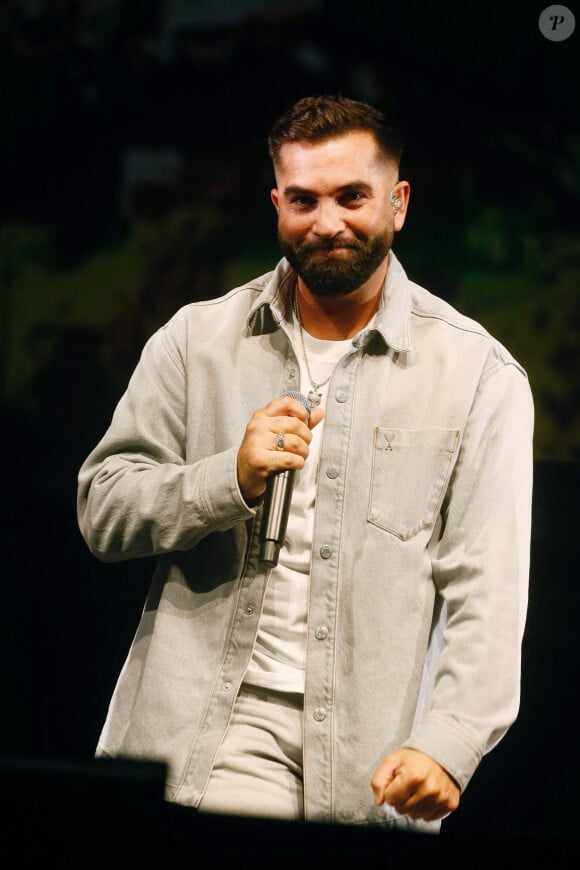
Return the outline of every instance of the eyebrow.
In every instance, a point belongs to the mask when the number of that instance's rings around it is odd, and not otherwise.
[[[356,191],[368,194],[373,194],[373,189],[367,182],[361,181],[355,181],[338,187],[337,193],[343,193],[351,191]],[[284,196],[297,195],[309,195],[313,196],[317,195],[312,190],[296,185],[290,185],[284,189]]]

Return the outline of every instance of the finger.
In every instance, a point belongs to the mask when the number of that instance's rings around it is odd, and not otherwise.
[[[300,455],[305,458],[308,454],[308,447],[312,441],[313,435],[309,427],[298,418],[287,416],[263,417],[266,428],[263,432],[261,444],[268,449],[277,447],[276,440],[279,435],[283,436],[284,444],[283,449]]]
[[[411,800],[406,802],[403,809],[400,811],[414,820],[435,820],[431,818],[434,808],[430,800],[425,799],[414,802]]]
[[[290,432],[277,431],[272,433],[271,444],[271,449],[279,453],[290,453],[305,459],[307,458],[309,452],[308,445],[301,436]]]
[[[396,809],[399,813],[404,814],[406,813],[415,796],[415,789],[411,785],[404,777],[399,770],[385,789],[383,793],[383,800]]]
[[[296,417],[306,423],[309,429],[315,428],[325,417],[325,410],[321,407],[313,408],[308,411],[306,407],[299,401],[291,397],[284,396],[271,401],[263,410],[269,415],[283,414],[289,417]],[[280,402],[283,403],[281,408]]]
[[[263,421],[268,428],[273,431],[282,430],[286,432],[291,432],[296,434],[300,434],[310,441],[312,436],[308,424],[299,417],[291,415],[280,415],[272,415],[263,417]]]
[[[316,426],[324,419],[325,415],[325,411],[322,407],[318,407],[312,409],[309,421],[308,422],[309,428],[312,429]]]
[[[428,821],[439,820],[457,808],[458,800],[454,793],[450,794],[447,789],[427,779],[422,781],[412,780],[408,782],[399,781],[397,790],[389,788],[386,793],[386,800],[396,808],[398,812],[408,815],[411,819],[423,819]]]
[[[436,821],[440,820],[449,815],[452,811],[448,805],[430,797],[427,797],[414,803],[408,801],[405,812],[412,820]]]
[[[295,417],[307,424],[309,417],[309,412],[305,406],[296,399],[288,396],[281,396],[272,400],[264,407],[263,411],[269,416],[282,416]]]
[[[374,795],[375,804],[379,805],[383,803],[385,799],[385,791],[391,784],[397,773],[397,767],[394,761],[394,756],[389,756],[384,760],[376,771],[372,778],[371,783]]]

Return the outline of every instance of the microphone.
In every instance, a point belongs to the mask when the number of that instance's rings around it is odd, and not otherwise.
[[[295,474],[295,469],[288,469],[273,474],[268,478],[264,502],[260,532],[260,544],[259,561],[270,567],[275,567],[278,562],[280,549],[284,541],[287,526]],[[306,397],[296,391],[287,391],[283,395],[293,398],[303,404],[310,418],[311,404]]]

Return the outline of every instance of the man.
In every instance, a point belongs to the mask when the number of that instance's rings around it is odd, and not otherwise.
[[[81,531],[93,554],[106,561],[159,555],[143,616],[115,690],[97,753],[164,759],[168,764],[167,799],[208,811],[308,820],[403,825],[438,831],[441,819],[453,811],[485,752],[495,746],[516,718],[519,702],[521,644],[527,603],[531,506],[533,405],[526,374],[505,348],[480,326],[408,279],[390,247],[409,210],[410,183],[399,178],[400,145],[381,112],[344,96],[300,99],[273,127],[268,141],[277,183],[272,195],[283,258],[273,271],[210,301],[187,305],[150,338],[107,431],[79,472],[78,513]],[[267,487],[287,469],[296,470],[287,531],[274,565],[260,560],[260,539]]]

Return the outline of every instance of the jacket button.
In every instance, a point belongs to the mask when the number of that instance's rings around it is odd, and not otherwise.
[[[315,635],[316,639],[321,640],[325,640],[328,636],[328,628],[323,625],[317,627],[315,631]]]
[[[317,707],[313,713],[313,717],[316,721],[321,722],[326,718],[327,713],[324,707]]]
[[[320,554],[322,558],[326,560],[330,558],[332,554],[332,549],[330,545],[323,545],[320,549]]]

